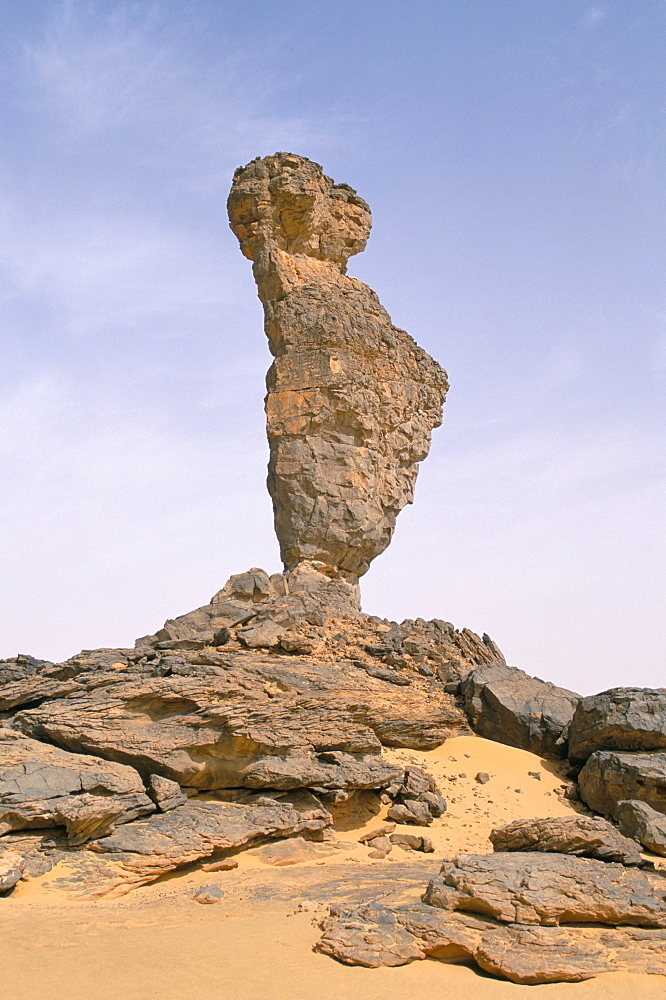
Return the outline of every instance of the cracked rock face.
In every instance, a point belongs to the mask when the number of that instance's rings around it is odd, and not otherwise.
[[[341,578],[355,582],[389,544],[399,511],[412,500],[418,465],[428,454],[432,429],[439,425],[448,382],[444,370],[403,331],[394,327],[373,290],[345,273],[348,257],[364,250],[372,222],[367,204],[347,184],[335,184],[317,164],[295,154],[279,153],[253,162],[236,171],[228,203],[230,223],[245,256],[251,259],[265,318],[265,329],[274,361],[268,373],[266,407],[270,455],[268,481],[283,562],[288,572],[303,562],[320,562]]]
[[[636,841],[619,833],[613,825],[603,818],[575,814],[571,816],[522,819],[492,830],[490,839],[496,852],[551,852],[596,858],[603,861],[616,862],[629,866],[647,867],[650,863],[643,859]]]
[[[429,956],[446,960],[470,959],[484,971],[520,984],[578,982],[600,974],[618,971],[659,975],[666,974],[666,930],[588,925],[574,928],[517,924],[499,924],[471,913],[443,912],[429,906],[404,905],[392,907],[376,904],[351,908],[333,906],[321,925],[323,934],[315,949],[348,964],[372,967],[403,965]]]
[[[69,844],[78,845],[93,837],[106,835],[117,824],[124,823],[153,812],[155,807],[147,795],[139,774],[132,767],[86,755],[72,753],[25,737],[11,729],[0,729],[0,835],[13,830],[47,828],[55,826],[66,827]]]
[[[438,877],[430,882],[423,899],[427,903],[445,910],[460,910],[489,916],[501,922],[553,926],[563,923],[591,922],[613,925],[626,925],[666,928],[666,898],[663,878],[619,864],[558,854],[527,853],[486,855],[460,855],[452,862],[445,862]]]

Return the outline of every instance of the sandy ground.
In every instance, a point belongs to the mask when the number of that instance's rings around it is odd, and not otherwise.
[[[400,996],[401,1000],[457,1000],[461,997],[488,1000],[529,998],[555,1000],[653,1000],[666,998],[666,977],[611,974],[581,983],[525,987],[493,979],[468,967],[427,960],[399,968],[370,970],[346,967],[311,950],[318,936],[315,903],[326,898],[326,881],[362,882],[371,865],[390,893],[406,863],[416,860],[434,874],[442,857],[462,851],[485,852],[491,849],[487,836],[492,827],[516,818],[568,814],[575,806],[556,795],[564,779],[556,766],[527,753],[474,737],[457,737],[433,752],[385,751],[401,764],[417,763],[436,777],[450,808],[427,832],[437,848],[434,855],[410,855],[396,848],[384,861],[372,861],[357,839],[362,832],[381,824],[383,812],[373,813],[369,798],[365,808],[340,813],[335,824],[341,847],[328,857],[279,869],[262,863],[260,852],[238,855],[238,869],[207,874],[197,865],[118,899],[83,903],[59,889],[60,865],[45,876],[20,884],[12,895],[0,901],[0,1000],[113,1000],[198,1000],[233,997],[242,1000],[379,1000]],[[193,892],[200,885],[218,885],[226,891],[218,905],[203,906],[193,901]],[[479,771],[492,776],[484,785],[474,780]]]

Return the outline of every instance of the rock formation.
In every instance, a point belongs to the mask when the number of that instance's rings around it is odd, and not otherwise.
[[[265,313],[265,329],[274,361],[268,373],[266,407],[270,456],[268,482],[282,558],[288,572],[304,561],[325,564],[329,573],[355,582],[391,541],[398,512],[412,500],[419,463],[428,453],[432,429],[440,424],[442,406],[448,386],[445,371],[403,331],[394,327],[373,290],[345,273],[348,258],[364,249],[372,222],[368,205],[347,184],[334,184],[317,164],[294,154],[279,153],[254,161],[236,171],[228,203],[230,223],[245,256],[253,261],[253,271]]]
[[[645,867],[651,864],[642,858],[637,841],[623,835],[610,823],[603,818],[579,815],[518,820],[490,831],[490,839],[496,852],[550,852],[589,857],[604,861],[616,862],[629,866]]]
[[[472,913],[445,912],[428,905],[389,906],[374,904],[355,907],[331,906],[329,915],[322,923],[322,937],[315,948],[347,964],[371,967],[398,966],[431,956],[440,960],[472,960],[483,971],[524,985],[581,981],[600,974],[618,971],[666,975],[666,930],[636,927],[611,927],[593,924],[582,927],[499,924]]]
[[[21,881],[49,874],[62,890],[84,900],[115,896],[195,863],[208,874],[237,868],[233,854],[249,849],[268,867],[303,866],[304,874],[276,887],[283,899],[308,883],[317,908],[333,903],[319,949],[348,963],[395,966],[430,954],[440,959],[471,957],[483,970],[523,983],[573,981],[616,969],[666,975],[666,882],[638,846],[666,855],[666,751],[666,703],[663,690],[617,689],[587,699],[510,667],[493,641],[440,619],[391,622],[360,613],[358,579],[389,542],[399,510],[411,500],[419,461],[425,457],[446,391],[446,374],[404,332],[394,328],[373,291],[345,274],[347,257],[363,249],[370,227],[369,209],[350,187],[334,184],[314,162],[280,153],[237,170],[228,206],[233,230],[253,263],[274,361],[268,376],[269,483],[285,571],[271,576],[256,567],[231,577],[208,603],[137,639],[134,648],[86,650],[57,665],[23,655],[0,662],[0,896],[22,893]],[[492,759],[457,774],[417,767],[419,753],[473,732],[488,739],[547,757],[571,759],[550,765],[543,812],[575,798],[619,822],[624,837],[608,819],[577,814],[506,821],[505,811],[490,820],[491,799],[477,787],[492,780],[503,798]],[[460,807],[459,788],[468,771],[475,797],[472,837],[491,838],[496,853],[453,856],[440,837]],[[205,884],[190,899],[227,905],[233,887]],[[327,879],[311,864],[338,853]],[[439,855],[440,873],[414,852]],[[354,844],[336,838],[357,825]],[[436,782],[447,779],[451,809]],[[578,774],[579,785],[554,782]],[[529,770],[525,777],[542,781],[542,771]]]
[[[470,671],[462,682],[462,700],[470,722],[476,732],[483,737],[516,746],[550,758],[566,756],[568,727],[580,696],[573,692],[529,675],[502,662],[495,662]]]
[[[656,689],[620,687],[581,699],[577,705],[570,725],[569,744],[569,757],[575,761],[582,762],[595,751],[610,750],[639,751],[666,750],[666,689]]]

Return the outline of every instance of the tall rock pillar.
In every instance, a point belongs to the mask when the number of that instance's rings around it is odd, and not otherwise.
[[[265,329],[274,359],[267,376],[266,414],[270,452],[268,487],[273,502],[276,531],[286,572],[304,563],[325,563],[328,575],[355,583],[390,542],[399,511],[412,500],[418,465],[428,454],[432,429],[441,423],[442,406],[448,386],[446,373],[407,333],[393,326],[373,289],[345,273],[348,258],[364,249],[372,225],[369,207],[348,184],[335,184],[316,163],[293,154],[279,152],[237,169],[228,201],[230,224],[245,256],[253,261],[253,271],[265,313]]]

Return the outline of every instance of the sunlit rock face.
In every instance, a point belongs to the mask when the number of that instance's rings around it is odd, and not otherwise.
[[[331,574],[355,582],[390,542],[399,510],[412,501],[418,465],[428,454],[432,429],[439,425],[448,384],[445,371],[402,330],[395,328],[373,289],[345,274],[348,257],[364,250],[371,226],[370,208],[347,184],[335,184],[317,164],[295,154],[277,153],[237,169],[228,202],[230,224],[245,254],[251,261],[265,315],[265,329],[274,361],[267,375],[266,413],[270,453],[268,480],[282,558],[287,571],[306,561],[326,564]]]

